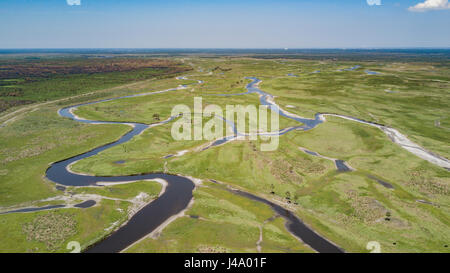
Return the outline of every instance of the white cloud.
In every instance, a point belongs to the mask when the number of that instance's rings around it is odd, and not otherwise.
[[[371,6],[376,5],[378,6],[381,5],[381,0],[367,0],[367,4]]]
[[[66,0],[68,5],[72,6],[77,5],[77,6],[81,5],[81,0]]]
[[[435,10],[450,9],[450,3],[448,3],[448,0],[426,0],[422,3],[418,3],[417,5],[409,7],[409,9],[407,10],[413,11],[422,12],[430,10]]]

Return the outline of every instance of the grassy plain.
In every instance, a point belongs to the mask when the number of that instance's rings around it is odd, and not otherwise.
[[[187,216],[174,220],[157,238],[147,238],[130,248],[128,252],[255,252],[261,226],[263,231],[262,252],[307,252],[311,251],[286,231],[281,218],[265,223],[274,214],[269,207],[232,194],[207,180],[213,179],[253,193],[284,205],[294,211],[303,220],[324,236],[350,252],[364,252],[368,241],[380,241],[383,252],[447,252],[450,238],[449,172],[415,156],[391,142],[385,134],[376,128],[328,116],[327,122],[308,132],[294,131],[280,137],[280,147],[274,152],[260,152],[261,141],[236,141],[203,151],[192,151],[180,157],[162,158],[167,155],[202,145],[207,141],[174,141],[170,135],[171,123],[151,128],[129,142],[105,151],[96,156],[83,160],[72,166],[75,171],[100,175],[120,175],[164,171],[203,179],[203,185],[194,191],[194,206],[186,212]],[[203,106],[210,104],[258,104],[257,94],[217,98],[211,94],[245,92],[246,76],[255,76],[263,80],[261,89],[276,96],[276,101],[282,108],[299,115],[311,117],[318,112],[328,112],[348,115],[394,127],[422,146],[445,157],[450,157],[449,66],[441,63],[376,61],[333,61],[238,58],[218,58],[189,58],[184,61],[193,65],[194,70],[186,73],[191,80],[161,79],[138,82],[133,85],[114,88],[91,95],[42,107],[1,128],[0,207],[32,205],[42,199],[62,194],[54,189],[54,185],[43,178],[47,166],[52,162],[77,154],[113,140],[129,130],[128,126],[108,125],[84,125],[56,116],[58,107],[96,99],[165,89],[200,80],[205,83],[189,85],[186,89],[148,96],[107,102],[79,108],[75,113],[88,119],[155,123],[154,113],[162,120],[168,118],[173,105],[182,103],[191,106],[195,96],[203,96]],[[69,211],[78,222],[78,233],[72,237],[87,244],[105,235],[107,226],[116,221],[125,221],[126,217],[117,208],[127,209],[127,203],[103,200],[99,206],[84,210],[62,209],[56,213]],[[0,243],[3,251],[44,250],[45,244],[26,239],[20,227],[48,211],[35,213],[0,215],[0,233],[14,235]],[[78,193],[93,193],[116,198],[131,198],[142,191],[158,192],[158,188],[149,188],[144,182],[117,186],[117,190],[74,188],[69,190]],[[299,147],[348,162],[357,171],[345,173],[338,172],[332,161],[303,153]],[[385,188],[370,177],[375,177],[393,185],[394,189]],[[291,120],[281,119],[281,128],[299,125]],[[338,71],[355,65],[362,66],[352,71]],[[364,70],[376,71],[382,74],[368,75]],[[299,204],[287,203],[286,195]],[[421,203],[417,200],[425,200],[431,204]],[[289,72],[299,77],[288,77]],[[123,164],[114,163],[123,159]]]

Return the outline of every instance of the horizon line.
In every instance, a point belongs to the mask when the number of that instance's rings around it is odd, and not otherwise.
[[[232,50],[236,49],[245,50],[255,50],[253,49],[262,50],[268,49],[273,50],[294,50],[317,49],[337,49],[341,50],[356,49],[364,49],[368,50],[377,49],[450,49],[450,46],[420,46],[422,47],[414,46],[401,46],[397,47],[291,47],[250,47],[32,47],[0,48],[0,50],[61,50],[94,49],[107,49],[112,50],[116,49],[120,50],[129,49],[138,49],[143,50],[147,49],[158,50],[164,49],[177,50],[187,50],[185,49],[194,50],[217,49],[223,50],[224,49]]]

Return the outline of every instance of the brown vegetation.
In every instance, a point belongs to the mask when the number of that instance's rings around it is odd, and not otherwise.
[[[130,71],[144,68],[165,69],[169,68],[172,70],[186,71],[186,68],[170,60],[153,59],[137,58],[111,58],[107,59],[75,59],[71,60],[61,59],[50,60],[52,59],[38,60],[22,60],[18,59],[10,60],[6,62],[0,63],[0,79],[12,79],[21,78],[28,82],[33,80],[33,78],[47,78],[55,75],[80,74],[86,74],[109,72],[119,72]]]
[[[45,243],[47,247],[47,249],[53,251],[60,247],[61,244],[69,237],[76,234],[76,222],[71,214],[67,213],[58,213],[52,212],[47,214],[38,216],[31,222],[23,225],[23,231],[26,235],[28,240],[33,240]]]
[[[417,169],[410,172],[408,180],[404,182],[408,185],[412,187],[431,198],[433,194],[434,195],[441,195],[448,196],[450,192],[450,187],[446,184],[440,181],[439,182],[439,178],[433,177],[432,174],[427,173],[427,171],[423,169]]]
[[[34,102],[35,101],[27,100],[8,100],[0,99],[0,112],[4,111],[12,107],[17,106],[29,104]]]
[[[351,216],[363,221],[368,224],[374,223],[378,220],[383,219],[386,215],[387,211],[381,203],[371,197],[359,195],[356,191],[352,190],[346,191],[346,194],[349,202],[354,210]]]

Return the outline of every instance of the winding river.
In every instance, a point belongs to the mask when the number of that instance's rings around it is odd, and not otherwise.
[[[110,148],[128,141],[145,130],[169,122],[178,117],[172,117],[157,124],[150,124],[127,122],[112,122],[89,120],[78,117],[72,112],[78,107],[115,100],[173,91],[186,88],[185,84],[176,88],[165,90],[102,100],[80,104],[63,108],[58,111],[59,115],[79,122],[93,124],[124,124],[129,126],[133,129],[122,136],[119,140],[96,148],[87,152],[52,164],[46,171],[47,178],[60,186],[100,186],[99,182],[122,182],[161,179],[167,181],[167,186],[164,192],[155,200],[145,206],[130,218],[128,222],[103,240],[88,248],[86,252],[120,252],[135,242],[149,234],[171,217],[186,209],[193,197],[192,193],[195,187],[194,183],[191,179],[180,176],[162,173],[154,173],[123,176],[94,176],[74,173],[69,170],[70,165],[78,161],[95,155]],[[319,252],[342,252],[343,250],[331,243],[308,227],[291,212],[269,201],[242,191],[234,191],[239,195],[268,204],[279,214],[285,217],[289,231]],[[274,101],[274,96],[259,89],[258,84],[262,81],[253,77],[247,77],[253,81],[246,86],[247,92],[236,94],[216,94],[220,96],[228,96],[258,93],[261,104],[269,106],[272,110],[287,118],[298,121],[301,125],[284,129],[274,133],[281,135],[294,130],[309,130],[314,128],[325,121],[325,114],[317,113],[313,119],[304,118],[281,109]],[[232,140],[237,136],[232,136],[214,141],[213,145],[219,145]],[[354,118],[336,115],[341,117],[376,126],[382,129],[380,125],[373,124]],[[186,77],[180,77],[177,79],[186,79]],[[235,128],[234,124],[230,125]]]
[[[177,117],[172,117],[167,120],[157,124],[148,124],[128,122],[112,122],[89,120],[78,117],[72,112],[79,107],[109,101],[172,91],[179,89],[179,88],[102,100],[80,104],[63,108],[58,111],[59,115],[79,122],[93,124],[123,124],[131,126],[132,130],[122,136],[119,140],[99,147],[87,152],[52,164],[47,170],[46,175],[48,179],[60,185],[69,186],[98,186],[100,182],[122,182],[161,179],[167,181],[167,186],[163,194],[155,200],[144,207],[131,217],[127,223],[109,236],[86,250],[86,252],[119,252],[150,233],[174,215],[178,214],[186,208],[192,199],[192,192],[195,187],[193,181],[185,177],[161,173],[140,174],[125,176],[94,176],[74,173],[69,170],[70,165],[78,161],[95,155],[110,148],[128,141],[148,128],[169,122]],[[275,208],[278,213],[289,216],[289,230],[299,238],[306,241],[314,249],[321,252],[341,252],[341,250],[306,226],[297,217],[278,206]],[[260,81],[256,78],[247,87],[249,93],[257,92],[269,96],[253,86]],[[286,133],[291,130],[280,130],[279,135]],[[302,125],[291,129],[307,128]],[[238,194],[245,195],[244,191]],[[257,197],[260,201],[265,199]],[[255,200],[256,196],[250,196]],[[266,200],[266,204],[272,204]]]

